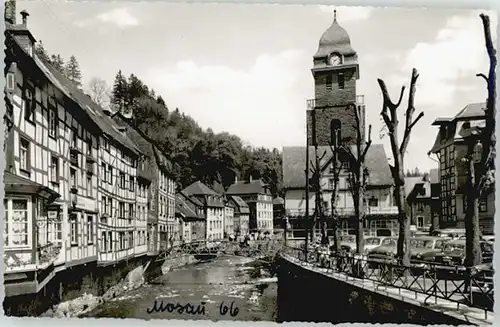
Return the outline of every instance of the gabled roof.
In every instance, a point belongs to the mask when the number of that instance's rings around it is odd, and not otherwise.
[[[435,142],[427,154],[436,153],[446,146],[458,140],[464,139],[474,133],[478,133],[480,129],[484,127],[485,121],[484,116],[485,118],[486,103],[470,103],[463,108],[454,118],[444,118],[436,119],[432,125],[442,125],[446,122],[446,127],[444,131],[441,127],[437,133]]]
[[[192,195],[217,195],[217,193],[208,187],[200,181],[197,181],[186,187],[183,191],[185,194]]]
[[[213,190],[217,193],[221,195],[225,195],[225,190],[223,186],[219,183],[215,181],[214,180],[212,187]]]
[[[482,102],[480,103],[471,103],[466,105],[454,118],[455,120],[460,119],[465,119],[474,118],[485,117],[486,103]]]
[[[305,161],[306,157],[306,147],[283,147],[283,188],[305,188],[305,173],[306,165]],[[384,148],[382,144],[372,144],[369,149],[366,156],[365,163],[369,171],[369,176],[368,185],[373,186],[389,186],[393,185],[393,180],[387,156]],[[326,154],[322,161],[321,166],[326,164],[333,159],[333,152],[329,146],[319,146],[318,148],[320,155],[325,152]],[[309,157],[312,161],[314,157],[314,147],[309,146]],[[312,177],[311,171],[308,177]],[[353,153],[356,153],[353,146]]]
[[[182,193],[177,193],[176,196],[176,214],[180,215],[183,219],[189,220],[193,219],[195,220],[199,220],[204,219],[204,216],[198,215],[196,210],[196,206],[191,200],[189,197]]]
[[[267,185],[262,180],[258,179],[257,180],[247,181],[238,181],[231,185],[227,190],[227,194],[232,195],[238,195],[261,194],[266,194],[268,193],[267,189]]]
[[[237,196],[231,196],[230,199],[230,201],[234,204],[236,213],[249,213],[249,207],[248,205],[241,197]]]
[[[68,79],[50,64],[33,53],[33,58],[36,64],[50,81],[68,97],[78,104],[98,126],[101,131],[136,155],[140,152],[136,145],[127,137],[117,130],[118,127],[112,118],[103,113],[103,109],[98,105],[87,95],[82,92],[73,82]]]
[[[405,196],[408,197],[408,195],[412,192],[415,187],[416,184],[423,183],[423,177],[421,176],[416,176],[414,177],[405,177],[404,180],[404,184]]]

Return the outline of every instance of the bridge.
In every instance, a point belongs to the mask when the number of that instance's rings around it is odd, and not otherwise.
[[[263,260],[268,259],[272,260],[279,251],[283,248],[284,244],[283,240],[273,239],[266,240],[252,240],[244,242],[225,240],[208,241],[206,240],[192,242],[174,246],[163,251],[156,256],[155,262],[160,262],[184,256],[193,256],[198,260],[209,260],[224,255],[228,255],[255,258]]]
[[[345,322],[435,324],[471,324],[476,325],[491,324],[494,317],[493,311],[494,299],[493,279],[494,271],[487,267],[476,267],[469,269],[462,267],[449,267],[432,264],[416,263],[406,267],[394,262],[367,259],[363,257],[350,254],[326,255],[311,250],[306,258],[304,249],[285,247],[280,253],[278,280],[279,286],[278,300],[280,304],[279,321],[288,321]],[[326,305],[322,300],[323,296],[329,298]]]

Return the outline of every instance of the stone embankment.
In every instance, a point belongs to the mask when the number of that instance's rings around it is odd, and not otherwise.
[[[78,317],[92,310],[98,306],[121,295],[125,292],[138,288],[145,284],[144,272],[146,271],[149,264],[145,266],[140,266],[129,272],[125,278],[121,280],[118,284],[108,289],[102,296],[98,296],[86,293],[75,299],[60,303],[43,314],[42,317],[53,317],[57,318],[70,317]]]

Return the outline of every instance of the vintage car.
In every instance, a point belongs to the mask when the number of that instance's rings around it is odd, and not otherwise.
[[[384,240],[388,238],[393,238],[395,237],[379,236],[372,236],[365,238],[364,250],[366,252],[364,253],[368,253],[375,248],[381,246]]]
[[[465,239],[460,239],[458,240],[453,240],[446,243],[441,253],[437,253],[432,257],[428,257],[427,260],[433,262],[437,264],[455,266],[460,266],[464,264],[465,256]],[[482,259],[483,263],[491,263],[493,259],[493,254],[494,250],[492,245],[486,241],[481,241],[480,243],[482,254]]]
[[[421,236],[410,239],[410,249],[411,255],[410,255],[412,263],[423,263],[427,261],[427,258],[433,258],[437,253],[441,253],[447,240],[441,237],[425,236]]]
[[[437,229],[431,232],[430,235],[433,236],[451,239],[459,239],[459,238],[464,236],[465,234],[465,229],[445,228],[447,229]]]
[[[445,241],[442,238],[429,236],[419,237],[410,238],[410,251],[411,261],[414,263],[422,263],[422,258],[432,253],[441,252]],[[375,248],[369,252],[368,257],[369,259],[386,260],[393,260],[397,252],[397,238],[389,238],[384,240],[380,246]]]
[[[368,252],[368,259],[371,260],[386,260],[394,258],[397,252],[397,238],[393,237],[387,237],[381,242],[380,246],[374,248]]]

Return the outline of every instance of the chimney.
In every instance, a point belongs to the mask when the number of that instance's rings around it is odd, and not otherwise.
[[[27,28],[27,18],[29,15],[29,14],[26,10],[22,10],[24,11],[21,11],[22,21],[22,25]]]
[[[4,16],[5,22],[14,25],[16,24],[16,0],[7,0],[5,1]]]
[[[34,49],[34,45],[36,41],[35,39],[27,27],[27,17],[29,16],[28,11],[24,10],[21,12],[22,18],[22,25],[17,25],[17,28],[9,30],[10,31],[19,44],[23,49],[29,56],[33,56]],[[15,22],[15,14],[13,19],[8,18]],[[13,5],[15,11],[15,4],[10,4],[11,6]],[[12,8],[6,9],[7,10],[12,11]]]

